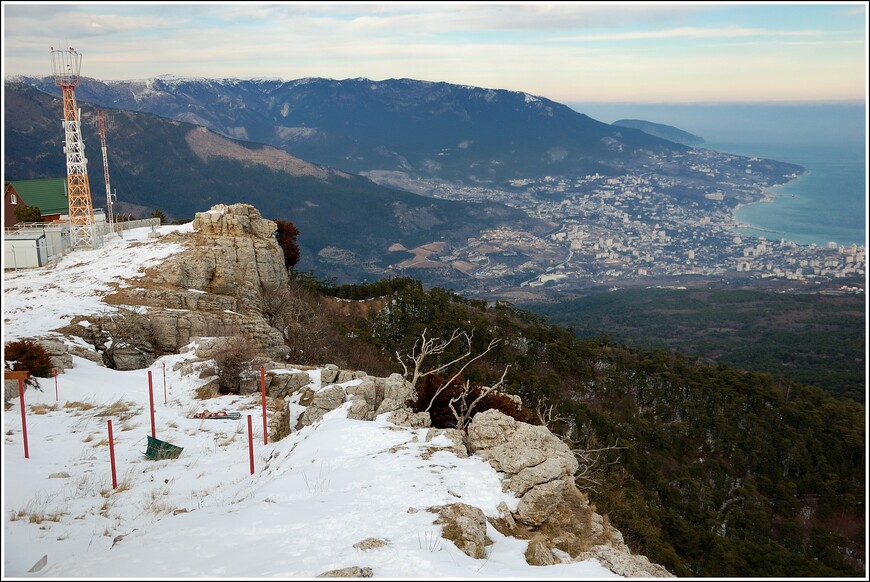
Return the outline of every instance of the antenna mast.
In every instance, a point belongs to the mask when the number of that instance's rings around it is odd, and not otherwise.
[[[107,153],[106,131],[108,124],[106,113],[103,109],[98,109],[96,113],[96,119],[101,142],[105,185],[106,191],[107,208],[109,227],[109,232],[114,234],[113,204],[114,200],[111,192]]]
[[[62,88],[64,112],[63,126],[65,131],[65,150],[67,165],[67,177],[69,200],[69,211],[71,242],[72,248],[96,248],[98,244],[94,223],[95,222],[87,171],[87,160],[85,156],[80,124],[80,111],[77,107],[74,90],[80,78],[81,55],[71,47],[66,50],[56,50],[52,47],[50,55],[55,83]]]

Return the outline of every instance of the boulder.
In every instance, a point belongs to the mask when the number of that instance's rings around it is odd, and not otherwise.
[[[455,503],[447,505],[430,507],[428,511],[440,515],[434,523],[443,525],[442,532],[442,537],[451,541],[462,551],[467,555],[478,560],[485,557],[486,537],[486,519],[483,511],[478,508],[462,503]]]

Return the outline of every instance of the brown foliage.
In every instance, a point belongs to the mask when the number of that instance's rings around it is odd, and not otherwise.
[[[29,371],[31,375],[46,378],[51,377],[53,368],[52,367],[50,356],[42,346],[31,340],[27,339],[23,339],[6,344],[4,352],[4,360],[7,362],[14,362],[10,369],[22,371],[25,370]]]
[[[456,428],[457,419],[450,407],[450,400],[460,398],[465,388],[465,381],[460,376],[436,396],[429,410],[432,428]],[[481,412],[491,409],[495,409],[521,422],[531,423],[531,412],[506,394],[494,391],[486,395],[475,407],[475,412]],[[417,383],[417,401],[410,404],[415,412],[425,411],[438,389],[443,386],[448,379],[436,374],[425,376]],[[485,388],[472,385],[464,397],[466,405],[470,405]],[[454,403],[455,408],[460,408]]]
[[[298,262],[300,258],[300,250],[297,242],[297,238],[299,234],[298,228],[292,222],[288,221],[276,220],[277,230],[277,242],[282,249],[284,254],[285,265],[288,269],[294,267]]]

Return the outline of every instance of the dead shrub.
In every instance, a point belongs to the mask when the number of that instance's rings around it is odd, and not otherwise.
[[[102,356],[105,366],[111,369],[117,369],[115,358],[116,354],[131,349],[141,353],[147,362],[161,355],[152,322],[145,308],[141,306],[128,308],[119,306],[115,311],[104,314],[95,321],[90,329],[93,335],[91,341]]]
[[[291,280],[285,287],[263,287],[263,314],[270,326],[281,332],[288,350],[288,356],[293,361],[315,361],[325,358],[331,351],[327,345],[332,343],[330,337],[332,333],[325,310],[324,299],[297,282]]]
[[[215,370],[218,377],[219,391],[223,393],[239,393],[241,380],[251,375],[253,368],[252,363],[259,354],[259,347],[250,335],[245,334],[233,337],[221,338],[219,346],[214,354]]]

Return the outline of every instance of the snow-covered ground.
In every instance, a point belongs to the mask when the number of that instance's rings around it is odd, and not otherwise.
[[[462,458],[437,448],[449,446],[447,439],[425,442],[426,429],[395,427],[382,416],[371,422],[346,419],[348,403],[324,416],[320,422],[265,445],[259,395],[225,396],[201,402],[194,390],[206,381],[195,374],[181,375],[181,364],[193,356],[187,352],[160,358],[147,370],[113,371],[76,356],[73,367],[24,394],[29,459],[25,457],[20,401],[16,395],[3,413],[3,579],[42,576],[56,578],[311,578],[330,570],[355,566],[371,569],[375,578],[428,579],[616,578],[595,560],[549,566],[529,566],[523,557],[526,541],[505,537],[488,524],[489,545],[484,559],[471,559],[441,535],[430,506],[461,502],[481,508],[487,516],[497,516],[500,501],[515,509],[517,499],[502,491],[498,473],[478,457]],[[150,236],[146,227],[106,241],[102,249],[72,252],[52,268],[3,273],[3,341],[47,335],[76,316],[104,312],[112,308],[99,302],[111,282],[139,274],[179,248]],[[184,448],[178,459],[150,460],[144,455],[152,428],[149,404],[153,394],[156,438]],[[241,411],[239,420],[192,418],[203,409]],[[117,487],[113,487],[108,421],[112,422]],[[354,546],[371,537],[387,542],[368,551]],[[320,370],[308,370],[312,388],[321,389]],[[189,225],[160,227],[160,232],[189,229]],[[292,402],[294,422],[302,407]]]

